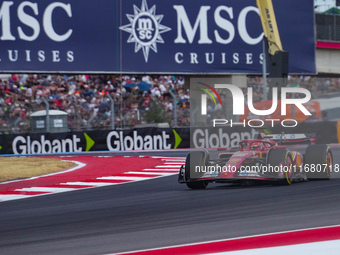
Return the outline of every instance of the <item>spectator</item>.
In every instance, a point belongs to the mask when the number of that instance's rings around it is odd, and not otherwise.
[[[316,111],[313,109],[311,109],[310,112],[312,115],[311,115],[305,119],[305,122],[314,122],[321,121],[321,119],[316,115]]]

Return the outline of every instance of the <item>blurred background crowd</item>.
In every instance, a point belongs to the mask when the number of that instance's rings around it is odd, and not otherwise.
[[[287,84],[288,87],[296,87],[305,88],[309,90],[312,95],[312,99],[316,99],[321,97],[325,94],[333,93],[338,92],[340,93],[340,77],[328,77],[306,76],[296,76],[292,75],[288,77]],[[252,76],[254,77],[249,77],[248,82],[248,87],[252,87],[254,92],[253,97],[253,102],[259,102],[263,101],[263,80],[261,76]]]
[[[111,102],[109,97],[114,100],[114,118],[116,127],[129,127],[144,123],[161,122],[167,122],[172,126],[174,121],[173,110],[175,104],[177,108],[177,126],[189,126],[189,91],[184,88],[184,77],[176,76],[139,76],[127,75],[121,76],[109,75],[14,75],[0,80],[0,133],[21,133],[30,130],[30,115],[37,111],[46,109],[46,104],[49,104],[49,110],[60,110],[68,113],[69,130],[109,129],[111,125]]]
[[[48,102],[50,110],[61,110],[68,113],[69,130],[111,129],[111,102],[109,96],[114,102],[114,116],[115,126],[121,128],[134,126],[138,124],[167,122],[171,126],[188,126],[190,122],[190,92],[183,76],[159,75],[155,76],[113,75],[26,75],[20,74],[0,79],[0,133],[22,133],[30,130],[30,114],[40,110],[45,110]],[[340,92],[340,78],[327,78],[308,76],[290,76],[287,86],[307,88],[312,94],[312,98],[318,98],[324,94]],[[264,100],[263,81],[261,76],[250,76],[247,86],[253,88],[253,102],[260,102]],[[174,106],[177,110],[177,117],[175,122]]]

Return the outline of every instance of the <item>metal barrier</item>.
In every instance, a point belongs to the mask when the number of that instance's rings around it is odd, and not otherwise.
[[[316,36],[317,40],[325,41],[329,41],[340,42],[340,15],[317,14],[316,14]]]
[[[106,94],[101,101],[99,107],[98,104],[95,108],[87,109],[80,103],[76,101],[76,98],[70,98],[68,103],[60,108],[50,105],[49,99],[41,97],[39,103],[31,104],[25,107],[27,111],[25,116],[22,112],[12,116],[14,107],[7,116],[3,116],[0,123],[0,134],[16,134],[33,132],[32,131],[30,114],[41,110],[45,110],[47,114],[43,121],[46,123],[46,132],[50,132],[51,130],[50,122],[52,121],[49,112],[58,109],[67,112],[67,124],[70,131],[104,130],[113,130],[117,128],[124,129],[133,127],[139,124],[153,123],[153,121],[147,120],[146,116],[148,109],[144,107],[139,103],[132,104],[131,101],[125,100],[122,98],[113,98],[110,94]],[[171,91],[168,97],[172,99],[171,103],[173,107],[171,112],[166,112],[163,108],[162,116],[167,116],[169,121],[170,126],[176,127],[179,124],[178,119],[181,115],[177,111],[177,106],[176,102],[180,100],[177,95]],[[159,105],[158,108],[162,106],[162,99],[158,98],[154,98],[153,100],[157,101]]]

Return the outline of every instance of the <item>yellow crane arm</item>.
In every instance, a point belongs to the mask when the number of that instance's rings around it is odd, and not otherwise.
[[[273,55],[278,51],[283,51],[283,50],[278,29],[275,15],[272,2],[271,0],[256,0],[258,8],[259,8],[261,21],[263,28],[264,34],[268,42],[269,49],[268,50],[269,54]]]

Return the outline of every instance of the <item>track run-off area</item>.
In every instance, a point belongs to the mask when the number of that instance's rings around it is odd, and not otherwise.
[[[61,172],[38,177],[34,177],[26,180],[9,181],[0,185],[0,202],[31,197],[41,195],[48,195],[56,193],[75,191],[81,189],[115,185],[136,181],[142,181],[154,178],[167,176],[177,174],[181,165],[185,163],[185,158],[153,157],[149,157],[139,156],[141,157],[120,156],[116,157],[112,156],[76,156],[72,157],[60,157],[60,159],[72,162],[76,164],[76,166]]]
[[[338,251],[340,246],[337,235],[340,231],[338,227],[332,227],[340,224],[340,183],[339,174],[335,173],[331,181],[312,181],[293,184],[289,186],[276,186],[269,184],[255,185],[210,184],[206,190],[191,190],[177,182],[177,172],[189,150],[171,150],[147,152],[91,153],[79,155],[60,155],[63,160],[76,161],[78,168],[47,176],[0,184],[0,254],[110,254],[140,251],[139,254],[166,254],[161,250],[150,251],[150,249],[176,247],[190,247],[185,250],[168,250],[169,254],[235,254],[280,254],[276,249],[263,245],[274,235],[282,235],[293,241],[281,243],[284,254],[305,254],[300,251],[321,249],[323,254],[333,254],[332,249]],[[225,247],[231,247],[231,242],[252,243],[257,245],[246,248],[255,250],[242,251],[232,250],[228,253],[222,253],[227,250],[201,249],[207,245],[214,248],[215,240],[221,241]],[[298,242],[301,229],[313,232],[315,236],[321,236],[320,232],[315,233],[313,228],[318,228],[330,225],[330,228],[318,230],[324,232],[324,239],[312,239],[313,234],[308,233],[310,239]],[[332,147],[335,163],[340,164],[340,147]],[[194,248],[189,245],[201,245]],[[281,236],[275,240],[283,240]]]

